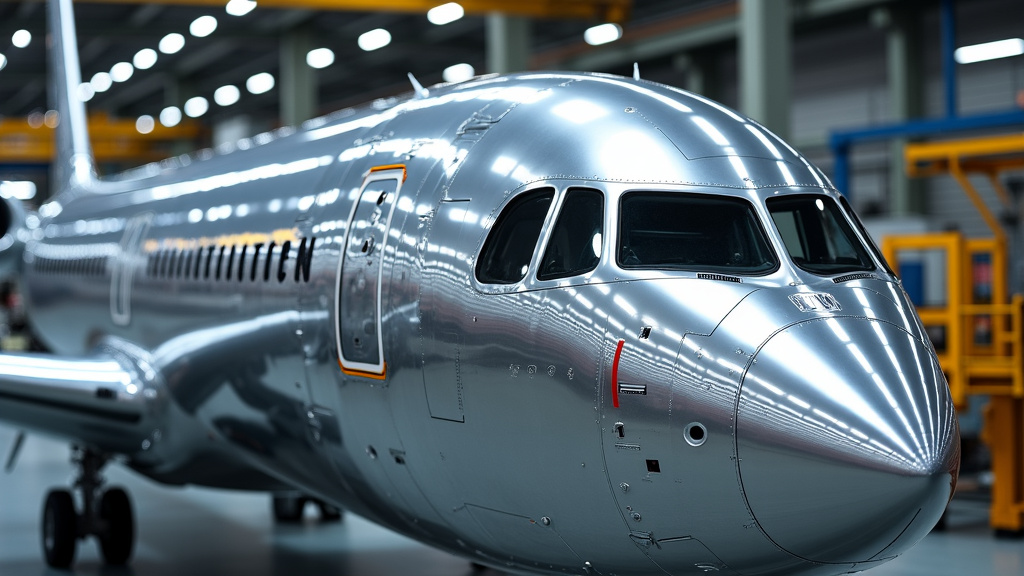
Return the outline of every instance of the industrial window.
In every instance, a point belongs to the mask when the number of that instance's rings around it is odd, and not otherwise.
[[[554,194],[554,188],[545,188],[525,193],[513,199],[499,215],[485,242],[476,267],[476,274],[479,281],[484,283],[507,284],[515,283],[525,278]]]
[[[798,267],[814,274],[827,275],[852,272],[874,270],[875,266],[869,256],[867,250],[859,241],[848,222],[843,216],[838,205],[829,197],[822,195],[795,195],[768,199],[766,205],[793,261]]]
[[[777,268],[778,262],[768,243],[764,232],[751,204],[744,199],[704,194],[636,192],[623,195],[620,205],[620,229],[617,259],[619,266],[628,269],[674,269],[724,272],[730,274],[757,275],[770,273]]]
[[[586,273],[596,268],[600,258],[603,238],[604,196],[599,190],[576,188],[568,191],[554,226],[543,257],[538,275],[538,280],[551,280]]]

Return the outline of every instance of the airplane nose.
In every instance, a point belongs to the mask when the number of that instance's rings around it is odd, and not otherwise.
[[[872,319],[832,318],[805,321],[778,332],[760,348],[744,378],[736,415],[738,470],[747,505],[764,534],[785,551],[810,561],[826,563],[855,563],[894,557],[924,537],[938,521],[956,485],[960,458],[959,430],[948,387],[930,348],[896,325]]]

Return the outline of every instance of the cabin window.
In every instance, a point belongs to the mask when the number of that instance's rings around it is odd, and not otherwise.
[[[875,266],[864,247],[854,233],[852,228],[841,212],[839,206],[829,197],[822,195],[795,195],[768,199],[766,205],[794,263],[802,269],[815,274],[824,275],[874,270]]]
[[[777,270],[778,263],[751,204],[745,199],[705,194],[636,192],[623,195],[620,205],[620,227],[617,263],[624,269],[661,269],[711,271],[743,275],[762,275]]]
[[[568,190],[548,242],[538,273],[538,280],[550,280],[582,274],[594,270],[597,266],[600,259],[603,238],[604,196],[599,190],[575,188]]]
[[[554,188],[546,188],[525,193],[513,199],[499,215],[485,242],[476,267],[476,274],[479,281],[484,283],[509,284],[521,281],[526,275],[544,223],[554,195]]]

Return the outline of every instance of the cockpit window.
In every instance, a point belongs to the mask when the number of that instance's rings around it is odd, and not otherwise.
[[[512,284],[523,279],[526,275],[554,194],[554,188],[545,188],[539,190],[528,192],[512,200],[499,215],[485,242],[476,267],[477,278],[481,283]]]
[[[798,267],[814,274],[825,275],[874,270],[875,266],[866,249],[860,242],[837,205],[831,198],[821,195],[799,195],[772,198],[767,200],[766,205],[793,261]]]
[[[574,188],[568,190],[553,229],[538,272],[538,280],[551,280],[586,273],[596,268],[600,259],[603,234],[604,208],[604,198],[601,192],[591,189]]]
[[[882,265],[885,270],[892,276],[896,275],[891,268],[871,236],[858,216],[853,210],[846,198],[841,196],[840,199],[841,205],[855,225],[866,242],[869,249],[876,258]]]
[[[620,206],[620,234],[617,261],[625,269],[682,269],[756,275],[769,273],[777,268],[778,262],[750,203],[740,198],[700,194],[638,192],[623,195]]]

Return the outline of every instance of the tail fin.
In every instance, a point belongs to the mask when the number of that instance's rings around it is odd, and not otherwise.
[[[81,73],[72,0],[47,0],[48,17],[49,75],[49,93],[53,107],[58,113],[59,122],[56,131],[56,158],[53,164],[51,189],[54,195],[65,190],[91,188],[96,180],[95,166],[88,134],[85,105],[77,96],[78,88],[81,82]]]

